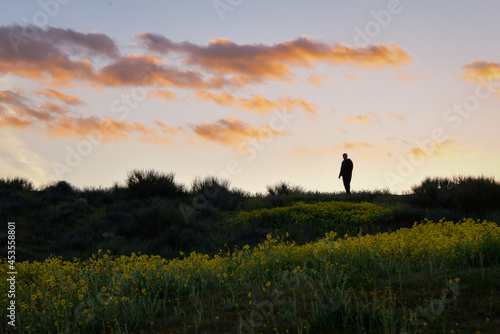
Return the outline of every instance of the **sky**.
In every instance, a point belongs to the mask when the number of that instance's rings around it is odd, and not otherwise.
[[[500,22],[500,2],[493,0],[476,1],[460,0],[288,1],[238,0],[110,0],[106,1],[44,0],[36,1],[3,1],[0,13],[0,178],[23,177],[42,187],[62,179],[78,187],[106,187],[123,182],[132,169],[150,169],[175,174],[175,180],[189,188],[196,177],[216,176],[229,180],[232,187],[263,194],[268,186],[284,181],[316,192],[343,192],[343,183],[338,178],[343,153],[347,153],[354,163],[351,191],[386,189],[394,193],[405,193],[428,176],[482,175],[498,179],[500,172]]]

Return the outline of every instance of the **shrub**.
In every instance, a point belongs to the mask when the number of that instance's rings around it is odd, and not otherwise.
[[[281,181],[274,185],[267,185],[266,188],[270,196],[288,195],[293,194],[301,194],[305,193],[305,189],[303,187],[295,185],[291,185],[290,183],[283,181]]]
[[[412,203],[418,206],[429,208],[437,208],[437,207],[460,210],[461,212],[472,213],[485,213],[500,208],[500,184],[492,178],[482,176],[478,177],[466,176],[456,176],[452,178],[425,178],[420,185],[412,187],[413,195]]]
[[[240,202],[244,198],[245,194],[244,192],[240,190],[232,191],[229,189],[230,181],[225,179],[219,178],[215,176],[207,176],[205,179],[197,178],[193,181],[192,190],[193,195],[198,196],[202,195],[204,200],[205,199],[215,207],[224,210],[233,210]]]
[[[112,190],[109,190],[100,188],[90,187],[86,187],[88,188],[84,188],[81,197],[86,199],[90,204],[109,204],[113,203],[115,199],[113,195]]]
[[[483,176],[479,177],[462,177],[464,176],[455,178],[456,182],[458,185],[455,192],[454,203],[456,207],[465,212],[470,213],[484,213],[495,210],[500,208],[500,183],[495,182],[494,178],[488,178]]]
[[[14,178],[1,178],[0,181],[0,189],[7,189],[13,191],[20,191],[27,190],[31,191],[35,188],[34,187],[31,181],[21,178],[18,177]]]
[[[48,203],[52,202],[53,203],[61,201],[70,199],[72,197],[77,193],[77,189],[69,183],[65,181],[59,181],[55,183],[48,186],[43,189],[43,195],[44,201]]]
[[[154,197],[175,197],[184,194],[185,190],[183,185],[178,184],[174,181],[175,173],[164,173],[153,170],[133,170],[128,173],[128,176],[126,182],[129,192],[132,196],[141,198]]]
[[[434,177],[436,178],[427,177],[422,181],[420,185],[411,187],[414,196],[413,201],[415,205],[423,207],[436,207],[440,206],[445,207],[450,207],[452,203],[452,192],[457,184],[448,178]]]

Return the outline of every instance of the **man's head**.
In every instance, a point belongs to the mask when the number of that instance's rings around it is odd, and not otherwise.
[[[348,156],[347,153],[343,153],[343,159],[346,160]]]

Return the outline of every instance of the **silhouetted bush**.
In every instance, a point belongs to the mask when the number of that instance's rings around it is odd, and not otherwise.
[[[175,197],[184,194],[185,190],[183,185],[178,184],[174,181],[175,173],[164,173],[153,170],[132,170],[128,175],[126,182],[129,192],[132,196],[140,198],[155,197]]]
[[[492,178],[482,176],[478,177],[466,176],[457,176],[452,178],[438,177],[424,179],[420,185],[412,187],[413,194],[412,203],[418,206],[428,208],[435,208],[439,207],[459,210],[466,213],[483,213],[500,208],[500,184]]]
[[[59,181],[54,184],[48,186],[44,188],[42,192],[43,194],[43,198],[44,202],[48,203],[52,202],[52,203],[71,199],[77,193],[77,189],[69,183],[65,181]]]
[[[89,204],[105,204],[105,205],[113,203],[115,200],[114,195],[111,190],[103,189],[102,188],[88,187],[89,188],[84,188],[80,196],[88,201]]]
[[[27,190],[31,191],[35,189],[34,188],[32,182],[28,180],[21,178],[17,177],[15,178],[1,178],[0,181],[0,190],[2,190],[6,189],[12,191],[20,191]]]
[[[259,193],[252,196],[248,196],[245,201],[242,202],[238,209],[242,211],[250,211],[265,208],[269,208],[273,207],[272,203],[270,202],[266,196],[260,193]]]
[[[434,177],[436,178],[427,177],[422,181],[420,185],[411,187],[414,195],[413,202],[416,206],[432,208],[430,207],[451,207],[453,200],[453,191],[456,186],[456,183],[447,178]]]
[[[500,209],[500,183],[496,182],[493,178],[488,178],[483,176],[479,177],[461,177],[454,178],[457,185],[454,196],[454,202],[457,208],[468,213],[483,213],[494,210]]]
[[[266,191],[267,189],[269,195],[272,196],[288,195],[293,194],[303,194],[306,192],[304,188],[300,186],[290,184],[290,183],[283,181],[281,181],[274,185],[267,185],[266,187]]]
[[[194,196],[202,197],[202,199],[207,201],[217,208],[224,210],[233,210],[238,205],[245,195],[241,190],[232,191],[229,189],[230,183],[229,181],[215,176],[208,176],[204,179],[196,177],[192,185],[192,192]]]

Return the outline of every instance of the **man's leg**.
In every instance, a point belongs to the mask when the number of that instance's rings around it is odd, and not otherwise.
[[[344,185],[347,195],[351,195],[350,189],[350,185],[351,179],[350,177],[343,177],[343,181]]]

